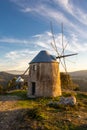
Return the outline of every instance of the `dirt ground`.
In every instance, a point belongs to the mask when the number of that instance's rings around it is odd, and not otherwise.
[[[17,102],[21,100],[21,97],[9,95],[5,95],[7,96],[0,96],[0,130],[48,130],[48,129],[40,129],[40,127],[37,127],[37,129],[36,128],[35,126],[35,129],[33,129],[32,125],[37,125],[34,123],[38,123],[28,118],[28,120],[24,122],[23,117],[22,119],[23,115],[23,114],[25,111],[26,110],[21,107],[17,107]],[[75,111],[75,109],[73,114],[73,111],[68,111],[68,112],[64,117],[64,112],[58,111],[55,109],[51,109],[51,108],[47,110],[46,111],[48,115],[48,117],[53,118],[51,122],[51,120],[48,120],[48,123],[46,119],[46,121],[48,124],[48,126],[50,122],[50,126],[52,122],[53,124],[53,126],[52,127],[59,122],[59,124],[58,125],[65,119],[65,117],[66,115],[69,123],[70,121],[69,126],[72,123],[77,125],[77,124],[82,126],[74,130],[87,130],[87,111],[86,107],[84,107],[82,103],[82,105],[80,104],[79,108],[81,108]],[[84,105],[86,105],[87,104],[87,100],[85,97],[84,102],[80,102],[85,104]],[[61,129],[54,129],[56,130],[60,130]],[[54,121],[53,119],[56,117],[56,118]],[[65,130],[65,129],[66,128],[62,129],[61,130]],[[66,130],[70,130],[71,129],[66,129]],[[56,127],[58,128],[60,126]],[[51,130],[53,130],[53,129],[49,129]],[[49,110],[49,114],[48,112]],[[51,113],[51,117],[50,115]],[[45,125],[47,125],[46,123]],[[63,123],[64,125],[64,122]]]
[[[19,97],[15,96],[0,96],[0,130],[12,130],[12,126],[13,126],[15,119],[19,113],[19,112],[15,107],[15,105],[19,99]]]

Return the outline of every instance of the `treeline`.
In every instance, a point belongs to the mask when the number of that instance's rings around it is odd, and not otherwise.
[[[18,89],[27,89],[28,85],[26,81],[25,81],[22,83],[19,82],[19,83],[16,82],[17,78],[18,77],[13,77],[12,79],[8,81],[5,87],[2,86],[4,85],[0,85],[0,94],[3,94],[7,92],[8,91]]]

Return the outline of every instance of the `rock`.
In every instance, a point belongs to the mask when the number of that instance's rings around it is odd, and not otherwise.
[[[59,101],[60,102],[55,102],[51,101],[47,104],[51,107],[58,107],[60,105],[67,105],[72,106],[76,105],[76,98],[73,96],[69,97],[61,97]]]
[[[75,96],[70,96],[72,97],[61,97],[58,103],[64,105],[68,105],[72,106],[76,105],[76,100]]]

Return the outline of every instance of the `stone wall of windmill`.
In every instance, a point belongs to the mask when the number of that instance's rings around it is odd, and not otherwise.
[[[31,97],[53,97],[60,96],[61,94],[60,76],[59,68],[59,64],[56,60],[55,58],[50,55],[45,51],[42,51],[31,61],[30,66],[29,74],[29,78],[28,87],[29,85],[28,92],[28,96]]]

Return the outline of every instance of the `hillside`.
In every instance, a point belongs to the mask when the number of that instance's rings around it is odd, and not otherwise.
[[[10,79],[11,81],[14,77],[18,77],[22,75],[20,73],[19,75],[17,70],[15,74],[13,74],[5,72],[0,72],[0,85],[4,87],[6,87],[7,84]],[[24,77],[21,77],[25,79],[26,82],[28,77],[26,74]]]
[[[83,71],[79,71],[71,72],[69,73],[72,78],[72,79],[75,83],[79,85],[81,91],[87,91],[87,70],[81,70]],[[0,85],[6,86],[7,82],[12,79],[14,78],[12,77],[17,77],[21,75],[22,73],[23,75],[23,71],[8,71],[6,72],[0,72]],[[26,75],[24,77],[27,81],[28,76]]]
[[[53,98],[42,98],[32,99],[28,99],[26,95],[27,95],[26,91],[20,90],[20,91],[18,90],[7,93],[7,95],[0,95],[0,130],[87,130],[87,93],[75,92],[73,91],[72,93],[71,91],[65,92],[63,90],[63,96],[65,96],[69,95],[73,93],[76,97],[77,103],[75,106],[64,106],[60,105],[59,107],[57,106],[49,106],[48,103],[51,102],[55,102],[59,101],[59,97]]]
[[[80,71],[71,72],[69,73],[72,77],[83,78],[87,78],[87,70],[82,70]]]
[[[17,75],[21,75],[25,72],[23,71],[14,70],[5,71],[8,72],[6,73]]]
[[[80,70],[82,71],[77,71],[69,73],[71,75],[72,79],[75,83],[79,85],[80,89],[80,91],[85,91],[83,92],[87,91],[87,70]]]
[[[5,86],[9,80],[11,80],[15,75],[4,72],[0,72],[0,86],[1,84],[4,88]]]

